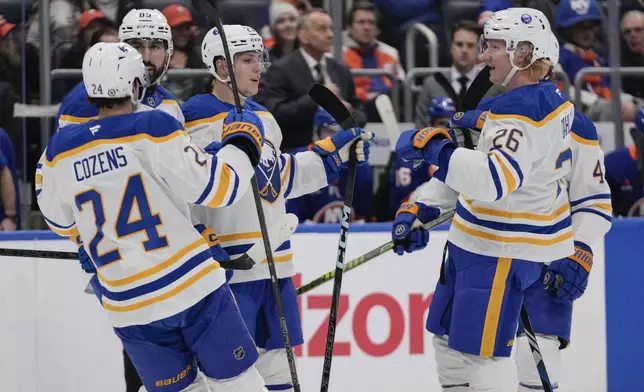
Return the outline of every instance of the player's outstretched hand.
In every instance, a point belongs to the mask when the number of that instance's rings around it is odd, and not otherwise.
[[[78,249],[79,261],[83,270],[87,273],[90,274],[95,274],[97,271],[95,266],[90,257],[87,253],[84,248],[84,246],[80,246]]]
[[[441,167],[441,163],[446,167],[452,150],[456,148],[453,136],[447,129],[430,127],[419,130],[413,129],[405,131],[401,134],[396,144],[396,154],[409,166],[415,168],[424,162]]]
[[[239,148],[247,154],[253,166],[257,166],[259,162],[261,155],[264,137],[264,129],[262,121],[256,113],[247,110],[240,113],[234,107],[226,117],[223,123],[222,145],[232,144]]]
[[[323,158],[327,172],[337,173],[342,167],[346,167],[349,157],[350,149],[354,141],[359,140],[356,144],[356,153],[358,164],[363,164],[368,161],[371,143],[369,142],[373,139],[374,134],[370,132],[366,132],[360,128],[351,128],[353,129],[343,130],[338,132],[334,135],[318,141],[313,144],[311,149]]]
[[[567,258],[554,261],[548,267],[544,279],[544,284],[547,290],[551,290],[552,294],[559,299],[573,301],[577,299],[583,295],[587,287],[589,274],[593,264],[593,254],[591,248],[582,242],[575,241],[575,253]]]
[[[422,225],[436,218],[440,215],[440,210],[434,207],[430,207],[422,203],[416,202],[417,203],[407,202],[401,205],[396,214],[392,231],[392,239],[394,243],[394,252],[399,255],[403,255],[406,252],[412,252],[425,248],[429,240],[429,232],[423,228],[418,228],[417,221]]]

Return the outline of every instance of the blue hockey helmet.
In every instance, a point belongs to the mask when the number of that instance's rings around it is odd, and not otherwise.
[[[456,108],[454,102],[451,98],[439,96],[433,99],[430,104],[428,110],[429,117],[431,122],[438,118],[445,117],[452,117],[456,112]]]
[[[590,21],[601,22],[601,16],[597,2],[597,0],[563,0],[559,2],[556,11],[556,26],[566,28],[581,22]]]

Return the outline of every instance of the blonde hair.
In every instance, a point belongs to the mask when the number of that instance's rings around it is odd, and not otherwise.
[[[528,73],[528,78],[533,81],[537,82],[544,79],[554,79],[554,71],[549,60],[544,58],[536,60],[535,62],[531,64],[533,56],[533,50],[534,46],[529,42],[520,42],[517,47],[515,54],[520,55],[514,58],[519,61],[518,67],[522,68],[530,65],[526,70]]]

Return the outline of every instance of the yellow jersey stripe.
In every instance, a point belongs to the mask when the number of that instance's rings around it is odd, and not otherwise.
[[[222,166],[221,171],[219,177],[219,182],[217,190],[212,200],[208,203],[208,207],[213,208],[221,206],[223,202],[230,185],[231,174],[231,170],[229,166],[221,161]]]
[[[568,229],[565,233],[549,239],[545,238],[517,237],[508,237],[485,232],[483,231],[468,227],[457,220],[453,220],[452,223],[460,230],[470,235],[488,240],[505,243],[512,243],[527,244],[539,246],[550,246],[569,239],[573,237],[572,229]]]
[[[101,282],[113,287],[123,286],[148,277],[158,273],[178,262],[190,252],[202,246],[208,246],[207,242],[202,238],[201,238],[185,247],[163,262],[152,267],[125,278],[112,280],[106,278],[100,271],[100,270],[108,265],[98,268],[97,274]]]
[[[35,185],[40,185],[42,182],[42,175],[38,174],[36,174],[35,177]]]
[[[87,150],[101,145],[118,144],[129,143],[144,140],[148,140],[157,143],[163,143],[180,136],[188,136],[185,130],[178,130],[163,137],[155,137],[148,134],[140,134],[112,139],[104,139],[96,140],[75,148],[56,155],[51,162],[45,159],[44,163],[48,166],[53,167],[58,161],[75,155]]]
[[[545,125],[551,121],[556,117],[563,111],[569,108],[573,107],[573,105],[570,101],[566,101],[543,119],[539,121],[536,121],[526,116],[521,115],[509,114],[495,114],[489,111],[487,118],[493,120],[513,119],[528,123],[535,127],[541,127]]]
[[[172,99],[165,99],[161,101],[160,105],[165,104],[177,104],[177,101]]]
[[[219,268],[220,267],[219,263],[214,262],[174,288],[162,294],[133,304],[122,306],[113,305],[103,300],[103,307],[108,310],[116,312],[127,312],[139,309],[165,300],[172,298],[191,286],[211,272]]]
[[[506,258],[499,258],[497,264],[486,313],[480,350],[480,357],[492,357],[494,353],[494,349],[496,341],[496,336],[498,328],[503,300],[506,287],[506,283],[512,263],[512,259]]]
[[[98,116],[86,117],[78,117],[70,115],[66,115],[64,114],[60,116],[59,121],[69,122],[74,123],[84,123],[93,120],[98,119]]]
[[[566,203],[550,214],[541,214],[525,212],[514,212],[498,210],[487,208],[474,206],[472,201],[464,198],[463,199],[468,205],[470,210],[478,214],[499,217],[515,219],[522,219],[540,221],[542,222],[554,220],[569,211],[569,205]]]
[[[275,263],[286,262],[292,261],[293,257],[293,255],[291,252],[290,254],[279,256],[273,257],[273,259]],[[267,258],[266,258],[260,263],[263,264],[268,262]]]
[[[290,155],[287,159],[287,164],[285,169],[284,174],[281,179],[281,188],[284,189],[284,186],[290,174],[291,161],[292,157]]]
[[[489,153],[494,155],[501,168],[507,185],[506,195],[511,193],[518,188],[518,184],[514,176],[504,161],[497,152],[494,151]]]
[[[56,233],[57,234],[61,236],[67,237],[79,235],[79,232],[77,227],[75,226],[71,228],[67,229],[61,229],[57,228],[52,225],[49,225],[50,229]]]
[[[580,136],[573,132],[571,132],[571,135],[573,139],[577,142],[581,144],[592,146],[599,146],[599,144],[598,140],[592,140],[586,139]]]
[[[213,123],[217,122],[217,121],[225,119],[229,112],[223,112],[216,115],[209,117],[190,121],[185,123],[185,128],[187,128],[202,124]],[[267,111],[256,111],[255,114],[260,115],[272,115]]]
[[[591,205],[582,207],[583,208],[596,208],[604,210],[608,212],[613,212],[612,205],[608,203],[596,203]]]
[[[218,235],[219,239],[222,243],[224,242],[228,242],[237,240],[241,240],[261,238],[261,232],[241,232],[243,233],[238,233],[223,235]]]

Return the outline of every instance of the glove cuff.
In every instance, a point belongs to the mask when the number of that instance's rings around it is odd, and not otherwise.
[[[408,213],[413,215],[424,224],[436,218],[440,215],[440,210],[437,208],[428,206],[423,203],[417,202],[406,202],[401,205],[396,213],[396,217],[403,213]]]
[[[575,253],[568,258],[580,264],[589,274],[591,270],[593,265],[593,253],[591,248],[587,245],[582,242],[578,241],[574,241],[575,249]]]

